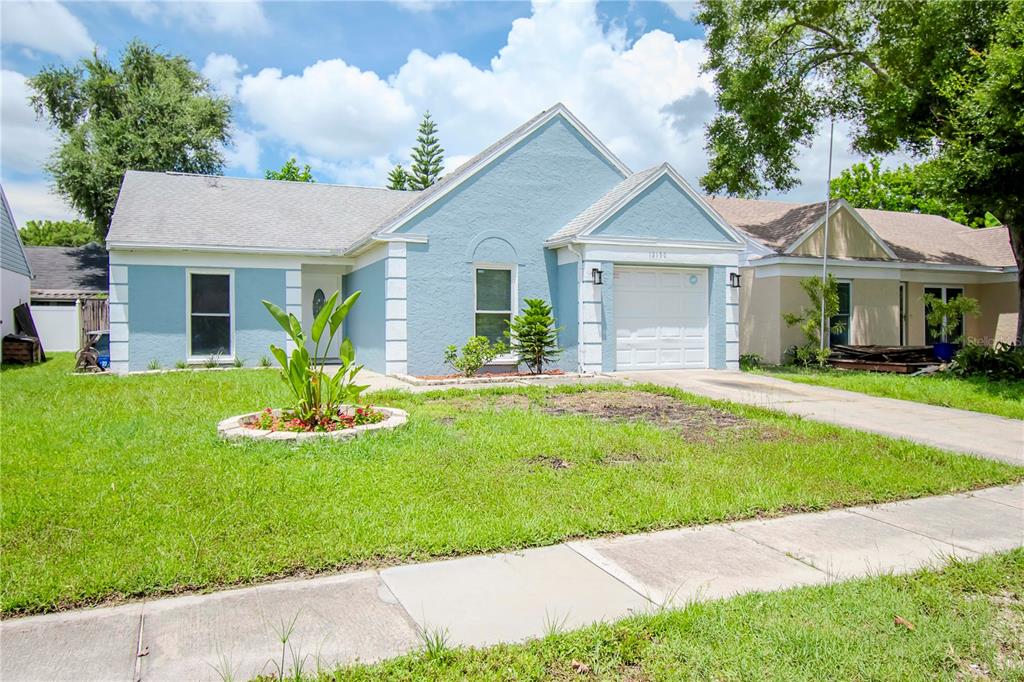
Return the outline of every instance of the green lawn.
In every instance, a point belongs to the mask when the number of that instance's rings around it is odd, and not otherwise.
[[[853,371],[805,369],[785,367],[774,367],[762,371],[772,376],[800,383],[826,386],[880,396],[993,414],[1018,419],[1024,419],[1024,381],[997,381],[978,377],[962,378],[946,374],[923,375],[917,377],[895,374]]]
[[[822,587],[801,588],[779,593],[755,594],[622,621],[568,633],[555,633],[529,643],[481,649],[434,649],[370,666],[344,668],[321,676],[320,682],[378,680],[572,680],[890,680],[1024,680],[1024,549],[970,563],[955,562],[938,571],[924,571],[908,576],[883,576]],[[899,616],[914,628],[896,623]]]
[[[536,388],[475,393],[384,394],[376,401],[410,410],[408,426],[346,443],[221,442],[215,434],[218,419],[284,402],[286,389],[274,371],[179,372],[159,375],[84,377],[70,375],[71,359],[65,354],[41,366],[3,370],[0,381],[3,396],[0,495],[3,501],[0,562],[3,613],[46,611],[110,599],[253,581],[273,576],[550,544],[570,537],[652,529],[949,492],[1023,479],[1023,469],[745,407],[731,406],[723,415],[737,424],[712,427],[699,420],[679,430],[645,422],[601,421],[589,416],[549,413],[550,404],[569,398],[653,399],[655,389],[609,394]],[[709,406],[712,402],[676,393],[673,405]]]

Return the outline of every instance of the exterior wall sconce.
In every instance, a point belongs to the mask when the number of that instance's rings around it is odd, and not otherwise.
[[[603,284],[603,271],[597,268],[592,268],[592,278],[593,284],[598,286]]]
[[[741,284],[740,283],[741,277],[740,273],[735,272],[731,272],[729,275],[729,288],[740,288]]]

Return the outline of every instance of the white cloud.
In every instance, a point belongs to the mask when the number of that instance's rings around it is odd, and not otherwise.
[[[209,80],[218,94],[232,99],[236,96],[240,81],[239,74],[245,69],[233,55],[210,53],[206,58],[203,66],[200,71],[205,78]]]
[[[61,4],[51,0],[23,0],[16,2],[3,2],[0,6],[0,15],[3,27],[0,36],[4,44],[18,45],[47,52],[68,59],[91,52],[95,44],[83,23]]]
[[[451,168],[456,157],[469,157],[539,111],[561,100],[627,163],[639,168],[670,159],[691,179],[704,170],[702,126],[709,114],[707,104],[711,83],[698,72],[704,49],[698,40],[679,41],[665,31],[649,31],[629,46],[621,27],[603,30],[593,3],[535,4],[532,16],[514,21],[505,45],[486,68],[479,68],[460,55],[448,53],[432,56],[413,49],[402,67],[385,81],[373,72],[363,71],[339,59],[317,62],[299,74],[287,75],[275,68],[242,77],[237,96],[248,118],[263,128],[263,133],[322,161],[342,181],[365,181],[370,173],[406,159],[419,116],[428,108],[435,117]],[[372,179],[377,185],[385,181],[384,171]]]
[[[238,35],[264,34],[270,31],[270,25],[263,11],[262,4],[257,0],[182,1],[172,0],[143,0],[124,3],[127,8],[135,18],[150,23],[161,17],[165,22],[182,21],[193,29]]]
[[[40,171],[42,165],[48,157],[55,141],[54,132],[43,122],[36,119],[35,113],[27,101],[31,92],[24,75],[14,71],[4,70],[0,74],[0,117],[3,127],[3,133],[0,137],[0,166],[6,171],[12,170],[23,173],[35,173]]]
[[[429,55],[414,48],[398,71],[385,79],[338,59],[317,62],[294,75],[273,68],[242,75],[231,55],[212,55],[206,60],[211,74],[223,74],[224,88],[233,89],[238,78],[237,97],[242,112],[257,126],[259,136],[293,149],[329,181],[379,185],[385,183],[387,170],[396,162],[406,163],[420,114],[429,109],[438,123],[450,170],[543,109],[561,100],[628,165],[637,170],[668,160],[694,185],[707,168],[704,128],[715,112],[712,78],[699,72],[705,54],[702,40],[678,40],[666,31],[650,30],[630,44],[621,26],[606,28],[599,22],[594,2],[535,3],[531,17],[514,20],[504,46],[483,69],[458,54]],[[820,144],[801,155],[801,175],[808,183],[791,195],[813,199],[824,189]],[[841,169],[856,159],[848,151],[848,140],[837,140],[834,169]]]
[[[258,137],[252,133],[240,129],[232,130],[232,145],[224,150],[225,164],[226,168],[235,168],[243,170],[250,175],[254,175],[260,173],[261,146]]]
[[[404,100],[402,95],[372,72],[359,70],[339,59],[316,62],[298,75],[285,75],[278,69],[265,69],[256,74],[243,77],[237,96],[246,110],[249,119],[283,141],[298,147],[307,154],[333,161],[343,161],[387,154],[396,139],[406,136],[415,124],[415,109]]]
[[[3,187],[18,226],[23,226],[27,220],[68,220],[82,217],[66,205],[60,197],[52,193],[47,181],[16,181],[14,182],[4,182]]]

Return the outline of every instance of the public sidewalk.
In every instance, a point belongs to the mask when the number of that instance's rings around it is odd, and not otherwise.
[[[716,370],[664,370],[637,372],[616,372],[609,375],[617,380],[659,384],[716,399],[755,405],[838,425],[904,439],[949,450],[1024,466],[1024,421],[994,415],[877,396],[827,387],[803,384],[752,373]]]
[[[4,680],[246,680],[259,673],[273,673],[283,650],[277,634],[292,627],[285,655],[286,670],[301,660],[306,672],[356,660],[369,661],[398,655],[421,646],[420,632],[447,631],[450,643],[480,646],[541,636],[551,627],[570,628],[689,602],[915,569],[940,562],[948,556],[971,558],[1024,545],[1024,484],[969,493],[818,513],[573,542],[512,553],[470,557],[308,579],[283,581],[201,595],[157,599],[117,606],[7,620],[0,624],[0,676]]]

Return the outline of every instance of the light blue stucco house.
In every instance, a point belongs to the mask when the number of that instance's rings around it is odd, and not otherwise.
[[[443,349],[477,334],[497,338],[528,296],[550,300],[561,328],[559,368],[583,372],[669,368],[736,368],[739,353],[737,269],[746,243],[667,163],[634,174],[561,104],[546,109],[423,192],[161,173],[127,172],[109,233],[112,367],[119,372],[143,370],[154,360],[161,365],[240,358],[251,366],[286,339],[259,301],[273,300],[308,325],[320,301],[335,290],[364,293],[344,326],[366,368],[387,374],[444,374]]]

